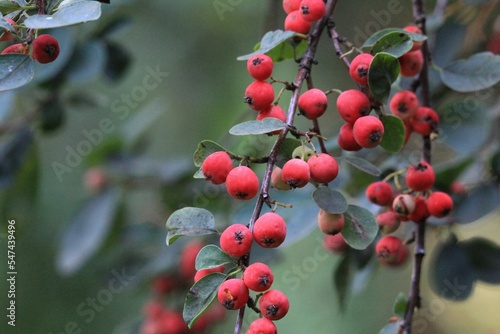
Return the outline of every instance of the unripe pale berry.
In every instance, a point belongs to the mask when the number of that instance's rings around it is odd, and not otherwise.
[[[275,324],[270,320],[266,318],[258,318],[251,323],[248,329],[245,333],[246,334],[277,334],[277,328]]]
[[[377,243],[375,249],[376,254],[379,261],[384,264],[397,265],[402,264],[405,260],[407,255],[407,251],[401,239],[394,236],[383,236]]]
[[[288,312],[290,304],[288,299],[285,294],[278,290],[269,290],[262,295],[259,302],[259,308],[261,312],[262,316],[270,320],[278,320],[283,318]]]
[[[378,214],[376,217],[376,221],[380,229],[381,233],[385,234],[389,234],[395,231],[399,228],[400,224],[400,218],[398,214],[392,211],[386,211],[388,212],[383,212]]]
[[[415,51],[411,51],[406,53],[400,57],[398,59],[400,66],[400,72],[402,76],[411,77],[418,75],[422,69],[424,60],[423,58],[423,54],[421,50],[417,50]]]
[[[259,80],[264,80],[268,79],[271,75],[273,70],[273,63],[272,58],[264,54],[258,54],[251,57],[247,60],[247,69],[249,73],[254,79]]]
[[[292,158],[300,159],[305,161],[307,162],[311,156],[312,156],[316,153],[312,149],[304,145],[303,145],[296,147],[292,153]]]
[[[220,273],[224,272],[225,268],[224,264],[220,266],[214,268],[210,268],[199,270],[196,273],[194,277],[194,281],[195,283],[199,281],[201,279],[209,274],[214,273]]]
[[[225,182],[226,178],[229,173],[233,168],[233,163],[230,157],[226,152],[222,151],[219,151],[209,154],[203,162],[201,168],[203,174],[206,180],[214,184],[221,184]]]
[[[359,118],[363,116],[369,115],[371,108],[371,104],[369,98],[361,91],[354,89],[343,91],[338,97],[336,104],[339,115],[348,123],[353,124]]]
[[[301,188],[308,184],[310,180],[310,171],[308,163],[301,159],[294,158],[289,160],[283,165],[282,172],[282,180],[293,188]]]
[[[340,253],[347,249],[348,245],[340,232],[336,234],[332,235],[329,234],[325,235],[323,242],[323,246],[325,249],[334,253]]]
[[[300,4],[300,10],[303,18],[307,21],[312,22],[316,21],[320,19],[324,16],[326,10],[326,6],[323,0],[302,0]]]
[[[289,190],[293,188],[282,180],[282,169],[279,167],[275,166],[271,174],[271,182],[274,188],[280,190]]]
[[[226,178],[226,188],[231,197],[242,200],[249,200],[256,196],[258,192],[259,188],[259,180],[256,174],[249,167],[245,166],[239,166],[232,169],[228,174]]]
[[[362,149],[362,148],[356,141],[353,134],[353,125],[349,123],[345,123],[347,124],[342,125],[339,131],[339,133],[337,137],[337,141],[339,145],[343,150],[348,151],[358,151]]]
[[[43,64],[53,62],[58,57],[60,50],[58,41],[52,36],[48,34],[42,34],[33,40],[32,47],[33,51],[32,56],[38,62]]]
[[[392,187],[390,183],[386,181],[377,181],[372,183],[366,188],[365,193],[366,198],[371,202],[380,206],[385,206],[389,205],[392,201],[393,197],[393,191]]]
[[[245,270],[242,277],[246,286],[251,290],[258,292],[264,292],[270,288],[274,280],[274,276],[270,268],[266,264],[259,262],[255,262],[257,263],[250,264]]]
[[[294,11],[296,11],[300,9],[300,4],[302,0],[283,0],[283,3],[282,3],[284,11],[288,14]]]
[[[320,153],[310,157],[307,162],[309,166],[310,172],[310,179],[318,183],[328,183],[332,181],[337,177],[338,173],[338,164],[336,160],[331,155],[324,153]]]
[[[369,67],[374,56],[368,53],[362,53],[353,58],[350,65],[349,72],[352,79],[356,82],[360,84],[366,85],[368,81],[368,73]]]
[[[321,89],[313,88],[306,91],[299,97],[298,102],[298,108],[301,114],[307,118],[311,120],[316,119],[324,114],[328,105],[328,99],[325,93]]]
[[[403,29],[411,33],[422,34],[422,31],[417,26],[413,25],[409,25],[403,28]],[[421,42],[415,42],[414,40],[412,50],[411,48],[410,52],[415,51],[421,49],[421,47],[423,43],[423,41]]]
[[[268,212],[259,217],[255,222],[253,229],[253,237],[257,244],[265,248],[275,248],[282,244],[286,237],[286,224],[284,220],[281,216],[276,213],[272,212]]]
[[[7,54],[29,54],[29,46],[22,43],[15,43],[17,44],[13,44],[4,49],[1,53],[2,55]]]
[[[250,108],[254,110],[259,111],[263,110],[269,107],[273,103],[274,99],[274,90],[271,84],[265,81],[260,81],[256,80],[247,87],[245,91],[244,101],[248,104]]]
[[[392,205],[392,209],[399,215],[405,217],[412,213],[414,211],[415,207],[415,199],[413,195],[409,194],[400,194],[394,198]]]
[[[296,10],[289,13],[288,14],[285,19],[284,24],[284,29],[287,31],[294,31],[294,32],[306,35],[309,31],[311,27],[312,23],[308,21],[304,20],[304,18],[303,18],[300,10]]]
[[[333,214],[329,213],[322,209],[320,209],[318,213],[318,217],[317,218],[318,222],[318,226],[321,231],[326,234],[333,235],[338,234],[345,225],[344,214]]]
[[[434,185],[435,179],[435,174],[433,169],[431,165],[424,161],[420,161],[417,165],[413,165],[408,168],[406,175],[406,183],[408,187],[414,191],[425,191],[429,189]]]
[[[384,132],[384,127],[382,122],[378,118],[374,116],[369,115],[367,116],[361,117],[354,123],[353,128],[353,134],[354,138],[359,145],[365,148],[373,148],[379,145],[382,139]]]
[[[237,278],[233,278],[225,281],[219,287],[217,296],[219,301],[226,309],[231,310],[236,310],[240,309],[245,306],[249,298],[249,291],[242,279]]]
[[[425,136],[430,134],[438,129],[439,117],[437,113],[434,109],[427,107],[419,107],[415,115],[410,121],[411,126],[413,131]]]
[[[246,225],[240,224],[234,224],[227,227],[222,233],[220,237],[220,245],[221,249],[229,255],[237,258],[241,257],[249,252],[252,245],[253,239],[252,233]]]
[[[430,194],[426,201],[429,214],[435,217],[440,218],[447,216],[452,210],[454,205],[453,200],[450,195],[444,192],[436,191]]]
[[[419,106],[419,102],[416,94],[411,91],[407,90],[403,90],[396,93],[391,99],[389,105],[391,111],[394,115],[399,117],[404,120],[410,119],[416,115]]]

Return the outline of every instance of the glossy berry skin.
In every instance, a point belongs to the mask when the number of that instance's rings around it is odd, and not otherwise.
[[[398,214],[392,211],[386,211],[388,212],[383,212],[378,214],[376,217],[376,221],[382,234],[388,234],[392,233],[398,229],[400,225],[400,218]]]
[[[349,123],[345,123],[347,124],[342,125],[339,131],[338,138],[337,136],[337,141],[339,145],[343,150],[348,151],[358,151],[362,149],[362,148],[356,141],[353,134],[353,125]]]
[[[353,80],[358,83],[364,85],[368,84],[368,72],[370,64],[373,59],[373,55],[366,53],[362,53],[354,57],[350,65],[349,72],[350,75]]]
[[[296,11],[300,9],[300,4],[302,0],[283,0],[283,3],[282,3],[285,13],[288,14],[294,11]]]
[[[258,292],[263,292],[268,290],[271,286],[274,280],[274,276],[270,268],[266,264],[259,262],[255,262],[257,263],[250,264],[245,270],[242,278],[245,284],[250,290]]]
[[[199,270],[195,273],[194,280],[195,284],[197,282],[204,277],[212,273],[223,273],[225,269],[225,266],[223,265],[213,268],[210,268]]]
[[[402,240],[394,236],[383,236],[377,243],[375,249],[376,254],[379,261],[384,264],[399,265],[403,263],[407,256],[407,250],[403,244]]]
[[[279,167],[275,166],[271,174],[271,182],[274,188],[278,190],[288,190],[292,189],[291,186],[284,182],[282,178],[282,169]]]
[[[278,290],[269,290],[262,295],[259,302],[259,308],[261,312],[262,316],[270,320],[279,320],[283,318],[288,312],[290,304],[288,299],[285,294]]]
[[[286,162],[283,166],[282,171],[282,180],[293,188],[301,188],[308,184],[310,180],[310,169],[308,163],[302,159],[292,158]]]
[[[29,54],[29,46],[25,45],[22,44],[24,43],[15,43],[17,44],[13,44],[5,48],[1,53],[2,55],[7,54]]]
[[[328,99],[325,93],[321,89],[313,88],[306,91],[299,97],[298,102],[298,106],[300,113],[308,119],[312,120],[316,119],[324,114],[328,105]]]
[[[307,21],[312,22],[316,21],[320,19],[324,16],[326,10],[326,6],[324,0],[302,0],[300,4],[300,9],[303,19]]]
[[[270,320],[266,318],[258,318],[251,323],[248,329],[245,333],[246,334],[277,334],[277,328],[275,324]]]
[[[409,25],[403,28],[406,31],[411,33],[422,34],[422,31],[417,26],[413,25]],[[418,50],[420,50],[423,43],[424,42],[415,42],[414,40],[412,50],[411,48],[410,52]]]
[[[259,188],[259,180],[256,174],[249,167],[245,166],[239,166],[232,169],[228,174],[226,178],[226,188],[231,197],[242,200],[249,200],[256,196],[258,192]]]
[[[318,217],[317,217],[319,229],[324,233],[330,235],[334,235],[339,233],[345,224],[344,215],[342,214],[332,214],[327,212],[322,209],[320,209],[318,213]]]
[[[419,102],[416,94],[411,91],[407,90],[403,90],[398,92],[392,97],[390,102],[389,107],[393,115],[397,116],[404,120],[410,119],[416,115],[419,106]]]
[[[285,19],[284,24],[284,29],[287,31],[293,31],[297,33],[304,34],[304,35],[308,34],[312,24],[311,22],[307,21],[303,18],[300,10],[296,10],[289,13],[288,14]]]
[[[430,215],[427,205],[426,200],[421,196],[419,196],[415,198],[415,208],[413,212],[407,216],[408,219],[415,222],[415,223],[419,223],[425,221]]]
[[[230,157],[226,152],[222,151],[218,151],[210,154],[203,162],[201,168],[203,174],[206,180],[214,184],[221,184],[225,182],[228,174],[233,168],[233,163]]]
[[[424,161],[420,161],[417,165],[413,165],[408,168],[406,175],[406,183],[408,187],[414,191],[425,191],[429,189],[434,185],[435,179],[435,174],[433,169],[431,165]]]
[[[419,74],[423,67],[424,58],[423,60],[423,54],[421,50],[417,50],[415,51],[411,51],[406,53],[400,57],[398,59],[400,66],[400,72],[402,76],[409,77],[413,77]]]
[[[338,164],[336,160],[331,155],[324,153],[320,153],[310,157],[307,162],[309,166],[310,172],[310,179],[318,183],[328,183],[332,181],[337,177],[338,173]]]
[[[268,212],[259,217],[255,222],[253,230],[253,237],[257,244],[265,248],[275,248],[281,245],[285,239],[287,230],[285,221],[281,216],[273,212]]]
[[[369,115],[371,110],[371,104],[369,98],[361,91],[354,89],[343,91],[338,97],[336,102],[337,110],[342,119],[351,124],[354,124],[357,119],[363,116]]]
[[[271,76],[273,69],[273,63],[272,58],[264,54],[258,54],[251,57],[247,60],[247,69],[249,73],[254,79],[262,81],[267,79]]]
[[[377,181],[372,183],[366,188],[365,193],[366,198],[371,202],[380,206],[386,206],[391,204],[393,197],[393,191],[392,187],[390,183],[386,181]]]
[[[274,97],[274,90],[271,84],[265,81],[260,81],[256,80],[247,87],[245,91],[244,101],[248,104],[250,108],[254,110],[259,111],[263,110],[267,108],[273,103]]]
[[[238,258],[243,256],[249,252],[252,245],[253,239],[252,233],[246,225],[240,224],[232,224],[225,229],[222,233],[220,237],[220,245],[221,249],[229,255]]]
[[[344,251],[348,248],[348,245],[343,237],[341,233],[338,233],[333,235],[329,234],[325,235],[323,242],[323,246],[325,249],[334,253],[340,253]]]
[[[415,199],[413,195],[409,194],[400,194],[395,197],[392,203],[392,210],[400,216],[405,217],[412,213],[415,209]]]
[[[33,40],[32,44],[32,48],[33,52],[32,55],[33,59],[34,59],[40,63],[44,64],[52,62],[56,60],[59,54],[60,50],[59,44],[57,40],[52,36],[48,34],[42,34]]]
[[[429,214],[433,216],[438,218],[442,218],[446,216],[450,213],[454,205],[453,200],[446,192],[435,191],[430,194],[426,201],[427,206]]]
[[[425,136],[429,135],[438,129],[439,117],[437,113],[434,109],[427,107],[419,107],[414,117],[410,120],[410,124],[413,131]]]
[[[369,115],[367,116],[361,117],[354,123],[353,128],[353,135],[355,140],[361,147],[368,148],[373,148],[379,145],[382,139],[384,132],[384,127],[382,123],[378,118],[374,116]]]
[[[221,284],[218,290],[217,297],[219,301],[226,309],[231,310],[236,310],[240,309],[245,306],[249,298],[249,291],[247,287],[244,283],[242,279],[237,278],[233,278],[225,281]]]

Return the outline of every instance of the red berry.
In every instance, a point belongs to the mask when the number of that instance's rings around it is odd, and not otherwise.
[[[392,205],[392,209],[400,216],[406,217],[407,216],[413,212],[415,208],[415,199],[413,195],[409,194],[400,194],[394,198]]]
[[[353,135],[356,142],[361,146],[365,148],[374,148],[381,143],[384,132],[384,127],[381,121],[377,117],[368,115],[368,116],[361,117],[354,123],[353,128]]]
[[[108,185],[109,179],[106,172],[103,168],[97,167],[92,167],[87,170],[84,175],[83,180],[84,187],[89,191],[93,193],[97,193],[97,192],[101,191]]]
[[[14,39],[16,37],[8,30],[7,30],[0,35],[0,41],[9,41]],[[16,24],[16,22],[10,18],[5,18],[5,19],[10,25],[14,27]]]
[[[380,206],[385,206],[389,205],[392,201],[393,197],[393,191],[392,187],[390,183],[386,181],[377,181],[372,183],[366,188],[365,193],[366,198],[371,202]]]
[[[271,84],[265,81],[257,81],[252,82],[246,89],[244,99],[251,109],[258,111],[264,110],[270,106],[273,102],[274,98],[274,90]]]
[[[275,324],[270,320],[266,318],[258,318],[251,323],[248,329],[245,333],[246,334],[277,334],[277,328]]]
[[[368,53],[361,53],[354,58],[350,64],[349,73],[352,79],[356,82],[360,84],[366,85],[368,82],[368,72],[370,64],[374,56]]]
[[[435,174],[433,169],[431,165],[424,161],[420,161],[417,165],[413,165],[408,168],[406,175],[406,183],[408,187],[414,191],[425,191],[429,189],[434,185],[435,179]]]
[[[243,256],[249,252],[252,245],[253,239],[252,233],[249,228],[242,224],[234,224],[227,227],[222,233],[220,237],[220,245],[221,249],[229,255],[238,258]]]
[[[323,0],[302,0],[300,4],[300,10],[303,18],[307,21],[312,22],[316,21],[320,19],[324,16],[326,10],[326,6]]]
[[[402,76],[411,77],[415,76],[419,74],[423,67],[423,61],[424,63],[423,55],[421,50],[417,50],[415,51],[411,51],[406,53],[400,57],[398,59],[400,66],[400,72]]]
[[[415,208],[413,212],[407,216],[408,219],[415,222],[415,223],[419,223],[425,221],[430,215],[427,205],[426,200],[421,196],[415,198]]]
[[[435,217],[440,218],[447,216],[450,213],[454,206],[453,199],[446,193],[438,191],[434,191],[436,192],[431,193],[427,199],[426,202],[429,214]]]
[[[332,181],[337,177],[338,173],[338,164],[336,160],[331,155],[324,153],[320,153],[310,157],[307,162],[309,166],[310,172],[310,179],[318,183],[328,183]]]
[[[201,279],[209,274],[214,273],[223,273],[225,269],[225,267],[226,266],[222,265],[214,268],[210,268],[199,270],[196,273],[194,277],[194,281],[195,283],[199,281]]]
[[[328,100],[326,95],[321,89],[313,88],[306,91],[299,97],[298,102],[298,106],[300,113],[310,120],[314,120],[323,115],[326,110],[328,104]]]
[[[218,151],[210,154],[203,162],[201,168],[203,174],[207,181],[209,181],[214,184],[221,184],[225,182],[226,178],[229,173],[233,168],[233,163],[230,157],[226,152],[222,151]]]
[[[296,11],[300,9],[300,4],[302,0],[283,0],[283,8],[285,12],[286,13],[288,14],[294,11]]]
[[[259,80],[264,80],[268,79],[271,75],[273,70],[273,63],[272,58],[264,54],[258,54],[249,58],[247,62],[247,69],[249,73],[254,79]]]
[[[307,35],[311,27],[312,23],[308,21],[304,20],[304,18],[303,18],[300,10],[295,10],[287,14],[284,23],[284,29],[287,31],[293,31],[297,33]]]
[[[253,236],[257,244],[265,248],[275,248],[282,244],[286,237],[286,224],[283,218],[279,215],[273,212],[269,212],[264,214],[256,220],[253,229]]]
[[[144,305],[143,309],[145,314],[147,318],[159,318],[162,314],[164,309],[163,305],[160,301],[156,300],[150,300]]]
[[[1,53],[2,55],[7,54],[29,54],[29,46],[25,45],[22,44],[24,43],[15,43],[17,44],[13,44],[4,49]]]
[[[170,310],[166,309],[158,320],[160,327],[159,333],[183,334],[187,332],[189,329],[183,318],[182,314],[174,310]],[[158,333],[157,331],[153,333]]]
[[[260,262],[256,262],[248,266],[245,270],[242,278],[246,286],[250,289],[257,292],[264,292],[270,288],[274,280],[274,276],[270,268],[265,264]]]
[[[43,34],[34,39],[32,46],[33,50],[32,57],[37,61],[43,64],[53,62],[58,57],[60,50],[58,41],[52,36],[48,34]]]
[[[391,112],[395,115],[399,117],[404,120],[410,119],[416,115],[419,104],[417,96],[411,91],[407,90],[403,90],[396,93],[391,99],[389,105]]]
[[[199,252],[204,246],[202,242],[196,241],[191,241],[184,246],[181,252],[180,257],[180,273],[182,277],[187,280],[192,280],[196,272],[195,265],[196,258]]]
[[[327,234],[324,239],[323,242],[323,247],[328,250],[335,253],[339,253],[344,251],[348,246],[348,245],[343,237],[341,233],[338,233],[334,235]]]
[[[232,169],[228,174],[226,180],[226,188],[228,192],[233,198],[243,200],[249,200],[256,196],[258,192],[259,188],[259,180],[256,174],[249,167],[245,166],[239,166]]]
[[[383,236],[377,243],[375,249],[376,254],[379,261],[384,264],[398,265],[403,263],[407,255],[407,251],[402,241],[398,238],[394,236]]]
[[[280,106],[276,105],[270,105],[270,106],[258,112],[256,119],[260,121],[266,118],[273,117],[271,118],[276,118],[284,122],[286,122],[286,115],[284,111]]]
[[[434,109],[427,107],[419,107],[414,117],[410,121],[411,126],[412,130],[422,135],[426,136],[437,130],[439,122],[439,117],[437,113]]]
[[[413,25],[409,25],[403,28],[406,31],[411,33],[422,34],[422,31],[417,26]],[[414,40],[412,49],[409,51],[415,51],[420,49],[423,43],[423,41],[421,42],[415,42]]]
[[[155,278],[152,284],[152,289],[156,294],[163,295],[168,294],[168,293],[173,291],[178,286],[178,282],[175,276],[171,275],[163,275]]]
[[[283,166],[282,171],[282,180],[293,188],[301,188],[308,184],[310,177],[310,169],[308,163],[301,159],[293,158],[286,162]]]
[[[353,125],[349,123],[345,123],[347,124],[342,125],[339,131],[338,138],[337,136],[337,141],[339,145],[343,150],[348,151],[358,151],[362,149],[362,148],[355,140],[353,133]]]
[[[383,212],[378,214],[376,217],[376,221],[380,229],[381,233],[385,234],[389,234],[397,230],[400,225],[400,218],[398,214],[392,211],[386,211],[388,212]]]
[[[245,306],[249,298],[249,291],[242,279],[237,278],[233,278],[225,281],[219,287],[217,296],[219,301],[226,309],[231,310],[236,310],[240,309]]]
[[[262,295],[259,302],[259,306],[262,316],[270,320],[278,320],[284,317],[288,313],[289,307],[289,301],[285,294],[278,290],[269,290]]]
[[[280,190],[290,190],[291,186],[284,182],[282,178],[282,168],[275,166],[271,174],[271,182],[274,188]]]
[[[348,123],[353,124],[359,118],[363,116],[369,115],[371,108],[371,104],[369,99],[364,93],[360,91],[355,89],[351,89],[343,92],[338,96],[336,104],[339,115]]]
[[[345,224],[344,215],[342,214],[333,214],[329,213],[322,209],[320,209],[318,213],[318,226],[321,231],[326,234],[330,235],[334,235],[339,233]]]

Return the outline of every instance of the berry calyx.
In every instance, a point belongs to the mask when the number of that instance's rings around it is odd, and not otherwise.
[[[272,58],[264,54],[258,54],[249,58],[247,62],[247,70],[254,79],[262,81],[267,79],[271,76],[273,69],[273,63]]]
[[[350,89],[343,92],[338,96],[336,104],[339,115],[347,122],[353,124],[360,117],[369,115],[371,108],[371,104],[369,98],[362,92],[358,90],[354,89]]]
[[[358,118],[353,126],[353,135],[355,140],[361,147],[368,148],[373,148],[379,145],[382,139],[384,132],[384,127],[382,122],[378,118],[374,116],[370,115]]]
[[[401,239],[394,236],[383,236],[377,243],[375,249],[376,254],[379,261],[384,264],[399,265],[403,263],[406,258],[407,254],[407,250],[404,245]]]
[[[258,192],[259,188],[259,180],[256,174],[249,167],[245,166],[239,166],[232,169],[228,174],[226,178],[226,188],[231,197],[242,200],[249,200],[256,196]]]
[[[390,183],[386,181],[377,181],[372,183],[366,188],[365,193],[366,198],[371,202],[380,206],[386,206],[390,204],[393,198],[393,191],[392,187]]]
[[[416,94],[411,91],[407,90],[403,90],[396,93],[391,99],[389,106],[391,111],[393,115],[397,116],[404,120],[410,119],[416,115],[419,104]]]
[[[246,225],[240,224],[234,224],[227,227],[222,233],[220,237],[220,245],[221,249],[229,255],[238,258],[243,256],[249,252],[252,245],[253,239],[252,233]]]
[[[263,110],[269,107],[273,103],[274,97],[274,90],[271,84],[265,81],[256,80],[249,85],[245,90],[244,101],[248,104],[250,108],[254,110],[259,111]]]
[[[281,216],[273,212],[269,212],[264,214],[256,220],[253,229],[253,237],[257,244],[265,248],[276,248],[282,244],[286,237],[286,224],[284,220]]]
[[[321,89],[313,88],[306,91],[299,97],[298,102],[298,108],[301,114],[305,116],[308,119],[312,120],[316,119],[324,114],[328,105],[328,99],[325,93]]]
[[[324,233],[330,235],[334,235],[339,233],[345,224],[344,215],[342,214],[335,214],[329,213],[322,209],[320,209],[318,213],[318,217],[317,217],[319,229]]]
[[[270,320],[266,318],[258,318],[251,323],[248,329],[245,333],[246,334],[277,334],[277,328],[275,324]]]
[[[310,172],[310,179],[318,183],[328,183],[332,181],[337,177],[338,173],[338,164],[336,160],[331,155],[324,153],[320,153],[310,157],[307,162],[309,166]]]
[[[288,312],[289,308],[289,301],[285,294],[278,290],[269,290],[262,295],[259,302],[259,308],[262,314],[262,316],[270,320],[279,320],[283,318]]]
[[[452,210],[454,205],[453,200],[450,195],[444,192],[436,191],[430,194],[426,201],[427,206],[429,214],[437,218],[442,218],[448,215]]]
[[[293,188],[301,188],[308,184],[310,180],[310,169],[308,163],[302,159],[292,158],[286,162],[283,166],[282,171],[282,180],[287,184]]]
[[[339,145],[343,150],[348,151],[358,151],[362,149],[362,148],[356,141],[353,134],[353,125],[349,123],[345,123],[347,124],[342,125],[339,131],[338,138],[337,136],[337,141]]]
[[[237,278],[233,278],[225,281],[219,287],[217,296],[219,301],[226,309],[231,310],[236,310],[240,309],[245,306],[249,298],[249,291],[247,287],[244,283],[242,279]]]
[[[406,175],[406,183],[408,187],[414,191],[425,191],[429,189],[434,185],[435,179],[435,174],[433,169],[431,165],[424,161],[420,161],[417,165],[413,165],[408,168]]]
[[[59,54],[60,50],[59,44],[57,40],[52,36],[48,34],[42,34],[33,40],[32,47],[33,51],[32,55],[33,59],[34,59],[40,63],[44,64],[52,62],[56,60]]]
[[[222,151],[218,151],[210,154],[203,162],[201,168],[203,174],[206,180],[214,184],[221,184],[225,182],[228,174],[233,168],[233,163],[231,158],[226,152]]]
[[[362,53],[353,58],[350,65],[349,72],[352,79],[356,82],[365,86],[368,82],[368,71],[372,60],[374,56],[368,53]]]
[[[246,286],[251,290],[258,292],[264,292],[270,288],[274,280],[274,276],[270,268],[266,264],[259,262],[255,262],[257,263],[250,264],[245,270],[242,278]]]
[[[302,0],[300,4],[300,10],[303,18],[307,21],[312,22],[316,21],[320,19],[324,16],[326,10],[326,6],[324,0]]]

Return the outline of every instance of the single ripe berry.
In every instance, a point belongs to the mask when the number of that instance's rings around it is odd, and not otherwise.
[[[365,193],[366,198],[371,202],[380,206],[385,206],[389,205],[392,201],[393,197],[393,191],[392,187],[390,183],[386,181],[377,181],[372,183],[366,188]]]
[[[303,19],[307,21],[312,22],[316,21],[320,19],[324,16],[326,10],[326,6],[324,0],[302,0],[300,4],[300,9]]]
[[[0,37],[0,41],[9,41],[14,39],[16,37],[8,30],[7,30],[1,34]],[[12,26],[16,26],[16,22],[10,18],[7,17],[7,18],[4,17],[7,22]],[[5,26],[4,28],[6,28]]]
[[[430,194],[426,201],[429,214],[435,217],[440,218],[447,216],[452,210],[454,205],[453,200],[446,192],[435,191]]]
[[[262,295],[259,302],[259,308],[262,314],[262,316],[270,320],[277,320],[281,319],[288,313],[289,307],[289,301],[285,294],[278,290],[269,290]]]
[[[248,266],[245,270],[242,278],[246,286],[251,290],[258,292],[264,292],[270,288],[274,280],[274,276],[270,268],[265,264],[260,262],[256,262]]]
[[[283,8],[285,12],[286,13],[288,14],[294,11],[296,11],[300,9],[300,4],[302,0],[283,0]]]
[[[304,18],[303,18],[300,10],[296,10],[289,13],[288,14],[285,19],[284,24],[284,29],[287,31],[293,31],[297,33],[307,35],[311,27],[312,23],[308,21],[304,20]]]
[[[256,119],[260,121],[266,118],[276,118],[284,122],[286,122],[286,115],[284,111],[280,106],[276,105],[271,105],[266,108],[258,112]]]
[[[249,298],[249,291],[247,287],[244,283],[242,279],[237,278],[233,278],[225,281],[219,287],[217,296],[219,301],[226,309],[231,310],[236,310],[240,309],[245,306]]]
[[[293,188],[301,188],[308,184],[310,180],[310,169],[308,163],[302,159],[292,158],[286,162],[283,166],[282,171],[282,180]]]
[[[232,224],[225,229],[222,233],[220,237],[220,245],[221,249],[229,255],[237,258],[241,257],[249,252],[252,245],[253,239],[252,233],[249,228],[242,224]]]
[[[325,249],[334,253],[340,253],[344,251],[348,246],[348,245],[343,237],[341,233],[338,233],[333,235],[329,234],[325,235],[323,242],[323,246]]]
[[[226,188],[231,197],[242,200],[249,200],[256,196],[258,192],[259,188],[259,180],[256,174],[249,167],[245,166],[239,166],[232,169],[228,174],[226,178]]]
[[[329,213],[322,209],[320,209],[318,213],[318,226],[321,231],[326,234],[330,235],[334,235],[339,233],[345,224],[344,215],[342,214],[335,214]]]
[[[275,324],[270,320],[266,318],[258,318],[251,323],[248,329],[245,333],[246,334],[277,334],[277,328]]]
[[[29,54],[29,46],[22,43],[15,43],[17,44],[13,44],[4,49],[1,53],[2,55],[7,54]]]
[[[307,162],[309,166],[310,172],[310,179],[318,183],[328,183],[332,181],[337,177],[338,173],[338,164],[336,160],[331,155],[324,153],[320,153],[310,157]]]
[[[368,82],[368,71],[372,60],[374,56],[368,53],[362,53],[354,57],[350,65],[349,72],[352,79],[356,82],[360,84],[366,85]]]
[[[424,58],[423,60],[423,54],[421,50],[417,50],[415,51],[411,51],[406,53],[400,57],[398,59],[400,67],[400,72],[402,76],[411,77],[415,76],[419,74],[423,67]]]
[[[298,106],[300,113],[310,120],[316,119],[324,114],[328,105],[328,99],[325,93],[321,89],[313,88],[306,91],[299,97],[298,102]]]
[[[413,25],[409,25],[403,28],[406,31],[411,33],[422,34],[422,31],[417,26]],[[409,51],[415,51],[420,49],[423,43],[423,41],[419,41],[417,42],[415,41],[414,40],[412,49]]]
[[[374,116],[369,115],[367,116],[361,117],[354,123],[353,128],[353,135],[355,140],[361,147],[368,148],[374,148],[381,143],[384,132],[384,127],[382,122],[378,118]]]
[[[402,264],[405,260],[407,255],[407,251],[401,239],[394,236],[383,236],[377,243],[375,249],[376,254],[379,261],[384,264],[397,265]]]
[[[196,272],[195,264],[196,258],[199,252],[203,247],[203,243],[196,241],[191,241],[184,246],[181,252],[179,262],[179,270],[182,277],[187,280],[192,280]]]
[[[392,205],[392,208],[399,216],[404,217],[408,216],[410,214],[414,211],[415,207],[415,199],[413,195],[409,194],[400,194],[394,198]]]
[[[378,225],[381,232],[381,233],[385,234],[389,234],[395,231],[399,228],[400,224],[400,218],[398,214],[392,211],[389,211],[380,213],[376,216],[376,221]]]
[[[435,174],[433,169],[431,165],[424,161],[420,161],[417,165],[413,165],[408,168],[406,175],[406,183],[408,187],[414,191],[425,191],[429,189],[434,185],[435,179]]]
[[[43,64],[53,62],[58,57],[60,50],[58,41],[52,36],[48,34],[43,34],[35,38],[32,44],[33,51],[32,56],[38,62]]]
[[[437,130],[439,122],[439,117],[437,113],[434,109],[427,107],[419,107],[414,117],[410,121],[411,126],[412,130],[422,135],[426,136]]]
[[[371,104],[369,98],[362,92],[358,90],[354,89],[350,89],[343,92],[338,96],[336,104],[339,115],[348,123],[353,124],[359,118],[363,116],[369,115],[371,108]]]
[[[195,283],[199,281],[202,278],[212,273],[220,273],[224,272],[225,268],[224,264],[220,266],[214,268],[210,268],[199,270],[196,273],[194,277],[194,281]]]
[[[389,106],[392,113],[397,116],[404,120],[410,119],[416,115],[419,104],[416,94],[411,91],[407,90],[403,90],[396,93],[391,99]]]
[[[282,178],[282,169],[279,167],[275,166],[271,174],[271,182],[274,188],[278,190],[288,190],[292,189],[291,186],[284,182]]]
[[[274,90],[271,84],[265,81],[256,80],[247,87],[245,91],[244,101],[248,104],[250,108],[254,110],[259,111],[263,110],[269,107],[272,103],[274,99]]]
[[[338,138],[337,136],[337,141],[339,145],[343,150],[348,151],[358,151],[362,149],[362,148],[356,141],[353,134],[353,125],[349,123],[345,123],[347,124],[342,125],[339,131]]]
[[[201,168],[203,174],[206,180],[214,184],[221,184],[225,182],[228,174],[233,168],[233,163],[230,157],[226,152],[222,151],[218,151],[210,154],[203,162]]]
[[[419,196],[415,198],[415,208],[413,212],[407,216],[408,219],[415,222],[415,223],[419,223],[425,221],[430,215],[427,205],[426,200],[421,196]]]
[[[273,212],[269,212],[264,214],[256,220],[254,225],[253,232],[253,237],[257,244],[265,248],[275,248],[282,244],[286,237],[286,224],[283,218],[279,215]]]
[[[273,63],[272,58],[264,54],[258,54],[251,57],[247,60],[247,69],[249,73],[254,79],[262,81],[267,79],[271,76],[273,69]]]

